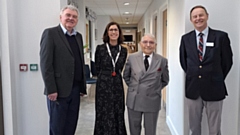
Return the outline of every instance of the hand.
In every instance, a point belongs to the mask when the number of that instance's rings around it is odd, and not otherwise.
[[[86,95],[82,93],[81,94],[80,92],[80,96],[83,97]]]
[[[49,100],[54,101],[58,100],[57,99],[58,93],[56,92],[48,95]]]

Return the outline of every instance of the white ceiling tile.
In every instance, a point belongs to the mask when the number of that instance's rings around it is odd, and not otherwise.
[[[152,0],[85,0],[85,5],[93,11],[98,15],[109,15],[112,19],[120,24],[125,24],[126,20],[124,19],[128,18],[129,22],[132,23],[136,24],[139,22],[146,10],[152,2]],[[131,4],[127,6],[125,6],[123,4],[124,2],[128,2]],[[124,11],[125,13],[127,11],[131,13],[130,15],[123,15]]]

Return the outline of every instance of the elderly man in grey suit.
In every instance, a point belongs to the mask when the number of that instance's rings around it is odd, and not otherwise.
[[[68,5],[61,10],[60,17],[60,25],[52,28],[45,29],[42,35],[41,42],[40,57],[40,61],[43,80],[44,80],[45,88],[44,94],[47,96],[47,102],[50,119],[49,123],[50,127],[49,135],[74,135],[75,133],[78,118],[80,102],[80,93],[86,94],[86,85],[84,73],[84,63],[83,46],[82,35],[74,29],[78,21],[78,9],[72,5]]]
[[[141,135],[141,128],[142,116],[144,116],[145,135],[156,135],[156,131],[158,115],[161,108],[161,90],[168,84],[169,80],[169,75],[167,59],[158,54],[154,53],[156,46],[156,41],[154,35],[150,34],[145,34],[142,38],[140,43],[142,51],[132,54],[128,58],[125,68],[124,72],[123,77],[125,81],[128,86],[127,99],[126,103],[128,110],[128,115],[131,135]]]

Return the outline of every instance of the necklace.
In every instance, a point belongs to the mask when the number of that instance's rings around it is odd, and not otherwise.
[[[108,51],[108,53],[112,60],[113,70],[111,75],[114,77],[115,75],[116,77],[116,71],[115,70],[116,64],[120,54],[121,48],[120,44],[119,47],[119,53],[118,51],[115,61],[113,58],[109,47],[108,43],[106,44]]]

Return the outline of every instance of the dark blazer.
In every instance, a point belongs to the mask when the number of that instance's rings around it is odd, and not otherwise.
[[[209,31],[207,39],[207,43],[214,43],[214,46],[206,46],[205,54],[202,62],[199,60],[198,55],[195,30],[192,31],[182,36],[180,48],[180,62],[182,67],[186,74],[186,78],[185,91],[186,97],[192,99],[197,99],[200,95],[203,100],[208,101],[218,101],[224,99],[227,94],[227,90],[224,81],[233,64],[232,59],[233,54],[230,45],[230,41],[227,33],[209,28]]]
[[[67,39],[62,30],[60,25],[56,26],[58,27],[49,28],[44,30],[41,40],[40,45],[41,46],[40,53],[40,63],[42,74],[45,86],[44,94],[46,95],[51,94],[56,92],[58,93],[58,97],[66,97],[70,95],[72,88],[74,77],[74,56],[70,46]],[[79,47],[82,63],[82,69],[84,69],[84,59],[83,46],[82,35],[79,33],[77,33],[76,38]],[[84,74],[84,70],[83,72],[83,86],[81,90],[81,93],[86,94],[86,83]]]

